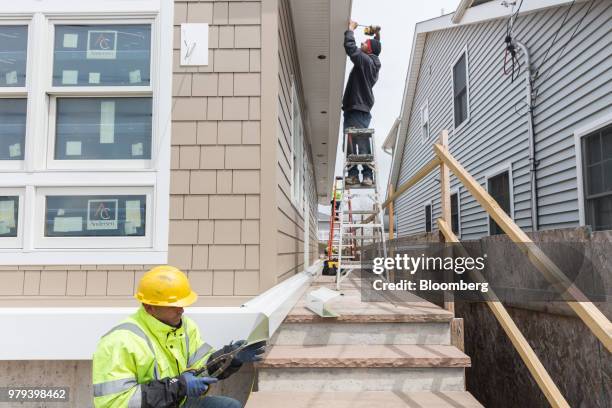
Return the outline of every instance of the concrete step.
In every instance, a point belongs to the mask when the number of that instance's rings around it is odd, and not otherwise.
[[[446,322],[414,322],[410,323],[382,322],[371,321],[366,323],[353,322],[334,319],[327,319],[318,322],[298,323],[284,323],[277,331],[271,340],[271,344],[280,345],[343,345],[373,344],[386,345],[393,344],[400,345],[417,344],[450,345],[450,324]]]
[[[319,391],[323,392],[340,391],[354,392],[359,391],[464,391],[464,368],[470,366],[470,358],[455,347],[440,345],[336,345],[314,346],[285,346],[275,345],[270,348],[262,362],[258,364],[258,389],[262,391]]]
[[[328,393],[314,392],[268,392],[256,392],[251,394],[245,408],[286,408],[289,401],[292,408],[370,408],[374,407],[397,408],[480,408],[484,407],[469,393],[460,391],[438,392],[339,392]]]

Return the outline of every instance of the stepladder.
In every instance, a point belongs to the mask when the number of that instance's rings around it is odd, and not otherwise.
[[[355,270],[359,270],[363,273],[371,269],[372,254],[378,254],[383,257],[387,256],[384,227],[384,211],[381,205],[381,195],[379,173],[376,157],[375,129],[359,128],[347,128],[344,133],[343,141],[342,168],[342,175],[337,178],[339,182],[334,191],[339,187],[341,192],[340,203],[337,208],[332,208],[332,217],[337,225],[337,239],[332,243],[336,245],[337,257],[335,257],[336,287],[340,291],[342,281],[348,277]],[[373,222],[367,224],[364,220],[373,216]]]

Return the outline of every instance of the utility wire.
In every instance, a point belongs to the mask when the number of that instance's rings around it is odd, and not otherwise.
[[[566,48],[569,43],[574,39],[576,34],[587,16],[591,11],[592,8],[595,1],[591,0],[589,5],[586,10],[584,14],[578,22],[573,31],[569,39],[568,39],[557,53],[557,57],[554,64],[551,67],[556,65],[563,56]],[[542,67],[546,61],[545,59],[536,72],[534,76],[534,81],[539,78],[539,71]],[[535,88],[534,101],[534,109],[539,92],[539,87]],[[550,76],[550,69],[542,80],[542,82]],[[548,55],[548,51],[552,46],[548,48],[547,53]],[[571,3],[574,4],[575,0]]]

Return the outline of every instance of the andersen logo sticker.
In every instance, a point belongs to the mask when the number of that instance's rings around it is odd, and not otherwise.
[[[117,45],[117,31],[107,30],[94,30],[88,31],[87,52],[86,59],[116,59]]]
[[[118,227],[118,199],[106,199],[104,200],[88,200],[87,230],[116,230]]]

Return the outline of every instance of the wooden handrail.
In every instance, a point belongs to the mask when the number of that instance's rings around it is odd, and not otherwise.
[[[571,407],[569,405],[537,356],[503,305],[499,300],[490,287],[489,291],[483,294],[487,299],[486,303],[502,327],[525,364],[549,402],[554,407]],[[453,232],[448,223],[442,219],[438,219],[438,226],[444,237],[446,242],[461,244],[459,240]],[[473,270],[469,272],[474,282],[485,282],[484,276],[477,271]],[[467,252],[460,244],[454,247]]]
[[[602,312],[577,288],[534,242],[527,236],[501,208],[498,204],[488,193],[458,162],[449,152],[448,149],[439,144],[434,144],[434,150],[439,159],[444,162],[474,197],[507,235],[514,242],[527,254],[528,258],[552,285],[556,287],[569,305],[602,343],[608,351],[612,353],[612,325]]]
[[[552,285],[562,293],[567,303],[600,341],[608,351],[612,353],[612,324],[603,314],[563,273],[548,257],[514,222],[488,193],[460,164],[448,151],[447,141],[448,133],[443,130],[439,142],[433,146],[435,157],[427,163],[408,180],[399,186],[395,192],[391,189],[388,197],[382,205],[384,209],[393,204],[396,199],[439,166],[441,174],[442,202],[442,218],[438,220],[439,228],[446,242],[459,242],[450,225],[450,205],[449,170],[454,174],[516,245],[526,254],[528,258]],[[489,288],[490,294],[486,302],[499,322],[549,402],[554,407],[570,407],[503,305]],[[484,283],[483,275],[477,274],[476,279]],[[370,222],[375,218],[372,216],[362,222]]]

